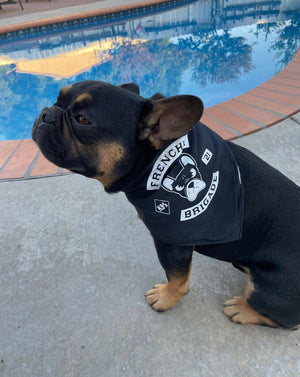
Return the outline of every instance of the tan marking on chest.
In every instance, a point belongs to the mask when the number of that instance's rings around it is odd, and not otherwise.
[[[99,144],[97,147],[97,157],[98,155],[97,171],[102,172],[102,175],[96,175],[94,178],[101,182],[105,188],[106,187],[110,186],[118,177],[115,176],[115,168],[117,164],[121,161],[125,154],[124,147],[120,144],[116,142],[114,142],[107,144]]]

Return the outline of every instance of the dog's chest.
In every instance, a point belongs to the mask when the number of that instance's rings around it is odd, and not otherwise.
[[[226,142],[208,128],[199,123],[187,134],[171,142],[158,152],[147,166],[143,167],[142,172],[135,181],[129,192],[125,192],[129,200],[136,208],[140,216],[150,231],[154,238],[170,243],[180,245],[198,245],[234,241],[241,237],[243,208],[242,186],[236,161]]]

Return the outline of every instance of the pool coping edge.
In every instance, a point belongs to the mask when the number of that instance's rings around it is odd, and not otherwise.
[[[241,95],[206,109],[202,119],[204,123],[222,136],[225,140],[233,140],[258,131],[281,122],[294,115],[300,111],[300,49],[299,47],[293,58],[287,66],[269,80],[255,88]],[[0,182],[26,180],[71,174],[69,171],[57,167],[44,159],[38,148],[31,139],[14,140],[17,145],[11,150],[8,156],[1,156],[1,146],[13,141],[0,141]],[[168,4],[174,2],[163,0],[145,0],[140,2],[73,14],[64,16],[44,19],[33,22],[27,22],[23,24],[16,24],[8,26],[7,28],[19,26],[23,29],[30,27],[35,27],[50,23],[57,22],[63,22],[62,18],[69,21],[80,18],[90,17],[101,14],[109,14],[164,3]],[[23,142],[33,149],[35,145],[36,150],[31,153],[24,154],[19,147]],[[35,166],[38,160],[41,167],[40,174]],[[0,27],[0,35],[4,29]],[[264,105],[259,104],[264,101]]]

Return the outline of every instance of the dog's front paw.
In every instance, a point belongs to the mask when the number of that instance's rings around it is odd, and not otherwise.
[[[148,303],[153,309],[160,312],[160,311],[164,311],[169,309],[176,305],[177,301],[182,296],[175,293],[171,288],[169,283],[165,284],[158,284],[153,287],[154,288],[147,291],[145,296]]]

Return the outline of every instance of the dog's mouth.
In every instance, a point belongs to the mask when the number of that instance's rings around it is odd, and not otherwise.
[[[64,117],[63,110],[54,106],[50,108],[44,108],[39,116],[35,121],[32,130],[32,138],[36,143],[45,157],[51,162],[60,167],[69,168],[68,157],[70,154],[70,141],[63,137],[64,121]]]
[[[95,176],[96,174],[101,175],[101,172],[97,173],[95,166],[92,160],[86,155],[83,156],[76,146],[76,144],[71,127],[68,123],[66,113],[60,108],[56,106],[43,109],[41,113],[34,123],[32,131],[32,137],[40,149],[42,153],[49,161],[58,166],[69,170],[75,173],[89,177]]]
[[[41,115],[40,113],[40,115],[35,121],[33,125],[32,132],[32,138],[38,145],[39,128],[42,122]]]

